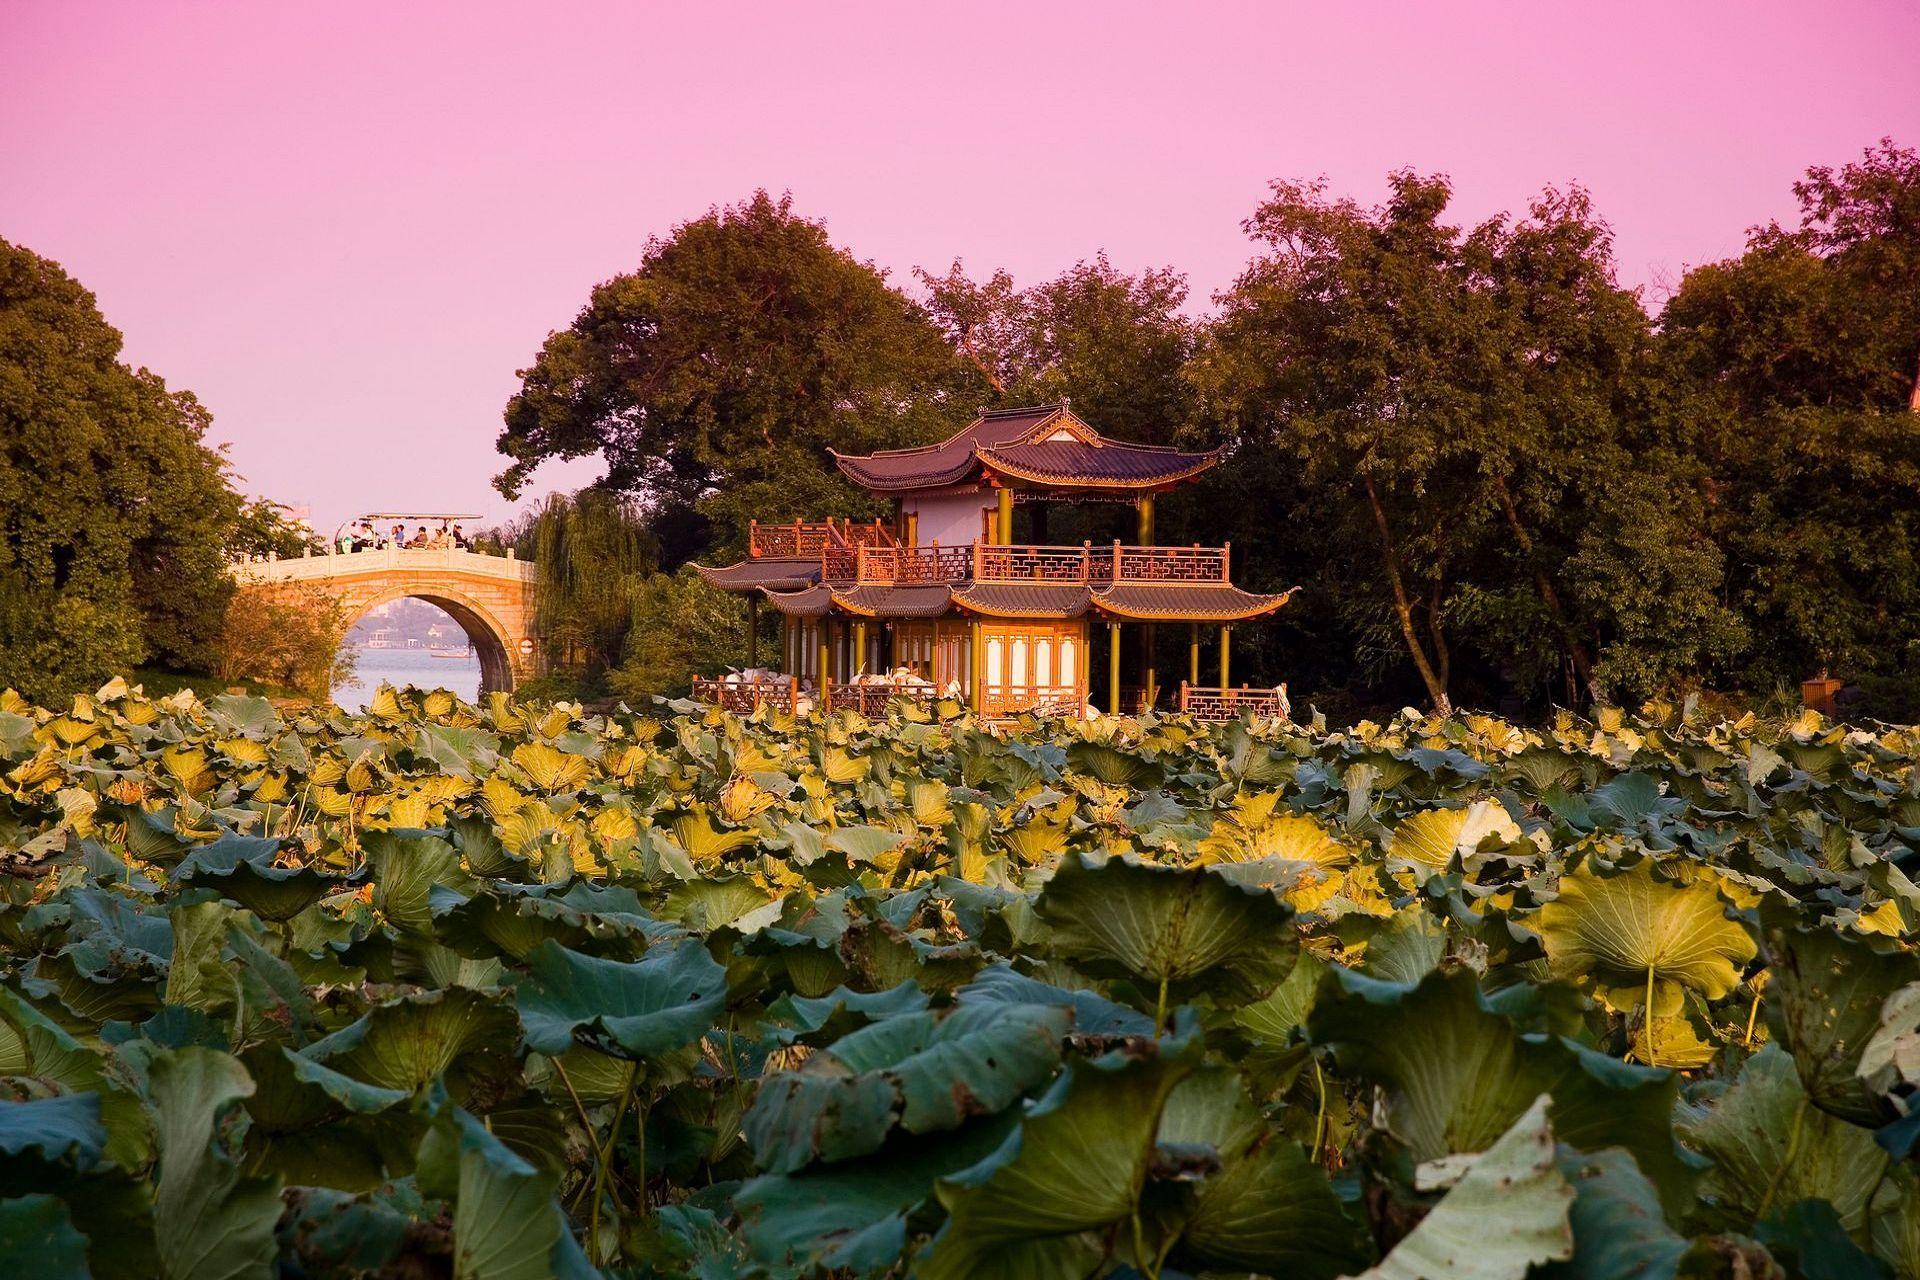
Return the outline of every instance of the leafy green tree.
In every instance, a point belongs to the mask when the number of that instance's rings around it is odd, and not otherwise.
[[[223,572],[221,545],[239,507],[220,454],[203,442],[209,418],[191,394],[169,392],[160,378],[120,362],[121,336],[103,319],[91,295],[52,261],[0,240],[0,601],[0,684],[15,684],[32,695],[54,700],[145,660],[203,669],[212,662],[230,589]]]
[[[319,551],[324,546],[309,527],[292,519],[286,505],[257,497],[242,505],[227,536],[226,551],[230,556],[243,557],[274,555],[284,558],[297,557],[310,550]]]
[[[887,283],[883,273],[830,243],[825,228],[762,191],[740,204],[709,212],[648,243],[639,268],[598,286],[572,326],[551,335],[508,406],[498,448],[513,461],[495,482],[504,494],[516,496],[545,459],[601,455],[609,468],[602,487],[633,497],[658,518],[686,529],[691,511],[715,523],[711,537],[725,547],[743,542],[747,521],[867,511],[871,501],[838,476],[827,450],[862,451],[935,439],[953,420],[953,394],[974,381],[920,308]],[[668,548],[668,564],[702,549],[697,527],[686,544]]]
[[[1730,628],[1714,596],[1716,565],[1710,555],[1692,557],[1685,527],[1661,501],[1659,487],[1619,483],[1632,470],[1661,474],[1675,459],[1659,442],[1644,374],[1650,327],[1634,296],[1614,284],[1610,236],[1582,191],[1547,192],[1518,223],[1497,217],[1467,231],[1443,221],[1451,192],[1446,179],[1398,172],[1388,202],[1372,210],[1327,195],[1323,184],[1278,182],[1246,226],[1263,251],[1222,298],[1222,314],[1189,369],[1211,421],[1236,450],[1216,485],[1223,499],[1209,505],[1240,525],[1256,555],[1275,541],[1268,492],[1283,496],[1296,536],[1280,538],[1280,554],[1311,570],[1329,611],[1348,631],[1363,668],[1379,675],[1398,649],[1433,706],[1448,707],[1462,665],[1480,692],[1504,684],[1536,691],[1562,673],[1569,700],[1663,679],[1725,646]],[[1612,589],[1621,582],[1663,582],[1680,647],[1625,624]],[[1587,557],[1577,578],[1566,571],[1577,551]]]
[[[1885,140],[1839,170],[1819,166],[1793,187],[1802,207],[1799,226],[1756,229],[1744,255],[1690,271],[1662,313],[1661,332],[1674,394],[1686,397],[1692,449],[1703,467],[1698,499],[1726,556],[1729,596],[1758,640],[1743,673],[1751,686],[1795,681],[1825,667],[1854,676],[1920,672],[1912,641],[1920,627],[1920,384],[1920,155]]]
[[[685,693],[693,674],[713,675],[745,664],[747,609],[739,597],[708,585],[688,566],[673,574],[653,573],[640,584],[633,601],[632,625],[626,636],[623,661],[607,678],[610,689],[625,698]]]

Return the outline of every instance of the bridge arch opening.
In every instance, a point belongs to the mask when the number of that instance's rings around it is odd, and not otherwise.
[[[460,640],[439,637],[454,645],[469,645],[479,667],[478,693],[511,692],[515,684],[509,631],[478,602],[460,594],[442,590],[398,588],[378,595],[359,608],[350,625],[347,642],[367,649],[367,636],[378,631],[365,626],[388,606],[404,601],[417,601],[433,607],[464,634]],[[391,628],[397,633],[390,643],[373,646],[378,648],[395,647],[429,658],[435,646],[435,636],[411,634],[419,630],[418,619],[412,628]],[[364,663],[356,678],[367,693],[389,676],[380,670],[367,670]],[[423,667],[422,676],[409,682],[427,687],[436,678]]]

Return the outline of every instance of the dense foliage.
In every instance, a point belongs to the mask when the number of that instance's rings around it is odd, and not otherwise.
[[[221,455],[204,442],[210,417],[190,392],[170,391],[159,377],[120,361],[121,336],[102,317],[91,295],[52,261],[0,239],[0,678],[37,695],[59,699],[144,661],[202,670],[211,667],[231,586],[223,571],[226,540],[241,511]]]
[[[913,297],[829,242],[824,228],[763,197],[687,224],[647,249],[642,267],[601,287],[572,327],[553,336],[508,409],[509,492],[545,457],[605,453],[610,488],[638,496],[660,532],[663,568],[740,549],[746,520],[865,512],[828,469],[825,451],[921,444],[962,422],[974,406],[1069,397],[1086,418],[1119,437],[1229,448],[1230,462],[1160,503],[1162,541],[1233,542],[1237,578],[1252,589],[1308,588],[1276,621],[1243,632],[1240,668],[1257,681],[1284,679],[1332,708],[1506,704],[1519,713],[1703,688],[1763,699],[1826,668],[1859,686],[1861,714],[1920,719],[1920,529],[1920,435],[1912,409],[1920,351],[1920,155],[1883,142],[1851,164],[1808,171],[1799,225],[1758,227],[1741,257],[1691,270],[1662,308],[1618,282],[1610,228],[1582,189],[1548,190],[1522,214],[1457,226],[1446,177],[1399,172],[1373,208],[1309,182],[1278,181],[1245,223],[1255,257],[1201,316],[1176,270],[1121,271],[1101,256],[1023,288],[1006,273],[919,272]],[[1020,507],[1015,537],[1039,542],[1132,536],[1125,509]],[[1178,669],[1180,637],[1164,628],[1162,667]]]
[[[99,1277],[409,1276],[998,1277],[1145,1275],[1575,1277],[1920,1275],[1920,1180],[1915,1174],[1920,892],[1909,877],[1920,836],[1920,744],[1910,732],[1708,719],[1666,704],[1526,731],[1486,717],[1402,717],[1349,730],[1113,718],[986,727],[958,711],[897,705],[887,719],[739,719],[683,703],[636,715],[382,690],[365,714],[277,711],[252,697],[151,701],[117,683],[56,710],[0,697],[0,1125],[0,1272]]]

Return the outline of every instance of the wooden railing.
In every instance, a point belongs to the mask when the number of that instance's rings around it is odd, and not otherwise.
[[[1216,547],[1133,546],[1115,542],[1107,546],[1054,546],[974,544],[972,574],[975,581],[1000,583],[1065,582],[1098,584],[1221,583],[1229,581],[1230,544]]]
[[[981,708],[983,715],[999,718],[1028,713],[1045,716],[1074,716],[1081,712],[1084,694],[1076,685],[1045,685],[1018,689],[996,689],[989,686],[984,692]]]
[[[1122,546],[1116,542],[1113,551],[1111,581],[1127,583],[1223,583],[1229,581],[1230,544],[1219,547],[1156,547]]]
[[[822,554],[832,548],[850,549],[863,546],[890,546],[898,545],[891,529],[877,520],[862,524],[829,518],[823,521],[796,521],[784,524],[762,524],[756,520],[749,523],[749,555],[753,557],[780,557],[809,558]]]
[[[1283,687],[1267,688],[1193,686],[1182,680],[1179,687],[1178,706],[1180,711],[1200,720],[1233,720],[1244,714],[1284,718],[1290,718],[1290,707]]]
[[[827,710],[852,709],[871,719],[883,715],[889,702],[896,698],[927,702],[940,696],[937,687],[929,683],[911,682],[867,682],[831,683],[828,690]]]
[[[739,715],[750,715],[761,705],[769,703],[798,714],[803,696],[798,680],[790,679],[744,681],[694,676],[691,685],[691,698]]]
[[[936,543],[929,546],[905,547],[863,547],[858,549],[855,577],[859,585],[900,585],[945,584],[967,580],[972,571],[974,549],[967,545],[943,547]]]

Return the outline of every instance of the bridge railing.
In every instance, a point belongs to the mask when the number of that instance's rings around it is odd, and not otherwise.
[[[510,548],[501,556],[449,546],[432,549],[389,546],[346,552],[328,548],[316,552],[311,549],[299,557],[257,556],[233,562],[234,575],[255,582],[318,580],[368,572],[449,570],[522,583],[534,579],[535,569],[531,562],[519,560]]]

